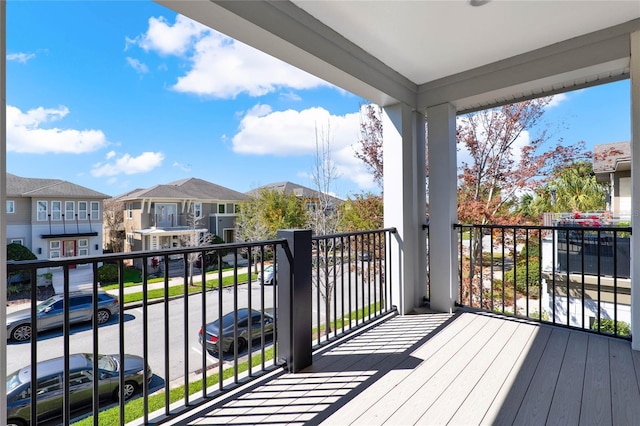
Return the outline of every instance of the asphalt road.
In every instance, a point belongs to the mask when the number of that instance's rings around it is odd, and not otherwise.
[[[201,293],[188,297],[188,314],[185,316],[185,302],[182,298],[168,301],[168,317],[165,322],[165,303],[153,303],[148,305],[147,323],[148,361],[154,373],[152,387],[162,387],[165,380],[174,381],[183,379],[185,372],[192,373],[218,365],[218,358],[205,353],[203,358],[202,347],[198,341],[198,332],[202,324],[203,301]],[[236,308],[249,307],[249,286],[251,290],[251,306],[256,309],[265,308],[273,308],[278,286],[261,286],[254,281],[250,286],[246,284],[237,287],[237,302],[233,299],[234,289],[227,287],[222,290],[223,314],[231,312]],[[124,310],[124,352],[143,356],[144,328],[144,312],[142,306]],[[61,329],[39,333],[37,344],[37,357],[39,361],[64,355],[63,333]],[[98,329],[98,349],[100,353],[110,354],[119,352],[120,330],[118,318],[115,317]],[[91,323],[72,326],[69,338],[70,353],[93,352],[93,340]],[[7,348],[7,371],[12,372],[30,363],[31,349],[31,342],[20,343],[9,341]],[[219,294],[217,289],[205,293],[206,323],[217,319]],[[321,322],[325,321],[326,310],[322,301],[318,315],[317,292],[314,286],[312,306],[312,323],[317,326],[318,316]],[[165,377],[165,347],[168,351],[169,378]],[[335,297],[339,302],[342,298],[342,284],[337,284]],[[165,343],[165,323],[169,329],[169,340]],[[342,316],[342,304],[338,302],[337,309],[338,317]],[[355,292],[352,291],[352,306],[355,306]],[[361,290],[358,296],[361,304],[363,297]],[[345,294],[345,306],[348,306],[348,298]],[[225,362],[232,362],[231,357],[226,357]],[[364,301],[368,304],[368,298],[365,292]]]

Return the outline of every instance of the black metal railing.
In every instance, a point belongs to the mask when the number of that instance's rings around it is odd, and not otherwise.
[[[232,389],[237,385],[281,366],[289,360],[281,352],[279,331],[291,329],[291,316],[278,311],[281,299],[279,293],[293,287],[295,276],[283,277],[278,271],[293,271],[294,258],[290,253],[287,240],[279,238],[267,241],[240,243],[48,260],[9,262],[7,268],[10,277],[19,273],[29,278],[30,299],[37,302],[39,293],[37,283],[47,275],[66,308],[78,288],[91,294],[90,321],[75,325],[74,309],[65,308],[60,326],[44,332],[33,326],[31,338],[22,342],[10,340],[7,345],[7,371],[13,371],[30,364],[29,382],[38,383],[45,369],[38,362],[61,356],[59,419],[62,424],[74,423],[78,415],[93,417],[83,421],[96,425],[108,423],[124,424],[137,418],[145,424],[176,416],[197,405]],[[391,229],[313,237],[308,258],[315,291],[311,292],[317,312],[313,325],[319,345],[393,311],[391,283]],[[73,353],[91,353],[90,378],[103,375],[97,354],[114,354],[123,364],[127,355],[138,355],[146,367],[137,372],[139,381],[133,388],[139,397],[128,404],[129,373],[121,369],[112,378],[113,400],[105,401],[101,380],[90,380],[82,390],[91,397],[87,409],[79,412],[75,406],[79,388],[67,379],[75,367],[69,364]],[[45,405],[37,392],[31,392],[26,399],[26,411],[15,417],[9,402],[8,420],[38,419]],[[101,323],[99,300],[104,293],[113,296],[119,304],[108,322]],[[29,303],[29,323],[36,324],[39,316],[38,303]],[[327,289],[332,290],[329,297],[322,296]],[[246,318],[241,311],[246,308],[250,312]],[[285,351],[297,346],[284,344]],[[271,268],[274,278],[267,283]],[[218,321],[218,327],[207,327]]]
[[[380,230],[356,232],[313,237],[312,252],[312,276],[315,303],[314,312],[314,340],[317,345],[321,345],[363,324],[388,313],[394,309],[390,279],[391,275],[391,234],[396,232],[394,228]]]
[[[425,295],[425,301],[430,301],[430,243],[430,235],[429,224],[427,223],[423,225],[423,231],[425,231],[426,247],[426,265],[427,269],[426,274],[426,281],[425,286],[426,284]]]
[[[538,320],[556,325],[587,330],[630,339],[630,259],[629,244],[631,227],[537,226],[460,225],[454,225],[458,243],[459,278],[457,301],[460,305]]]

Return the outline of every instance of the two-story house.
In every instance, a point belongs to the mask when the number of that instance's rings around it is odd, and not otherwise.
[[[267,184],[252,190],[247,193],[250,195],[258,194],[261,190],[273,190],[289,194],[291,193],[303,201],[307,210],[314,211],[321,208],[323,203],[326,204],[325,209],[331,211],[344,202],[344,200],[327,194],[323,194],[313,189],[291,182],[286,181]]]
[[[124,251],[152,250],[178,247],[182,245],[181,239],[188,238],[195,233],[202,234],[207,232],[220,237],[226,242],[233,242],[235,238],[236,205],[249,197],[245,194],[196,178],[189,178],[165,184],[158,185],[145,189],[136,189],[115,198],[124,204],[124,228],[126,236]]]
[[[95,255],[102,253],[102,202],[110,196],[73,183],[57,179],[27,178],[7,173],[6,178],[7,199],[6,204],[6,227],[7,243],[17,242],[29,248],[39,259]]]

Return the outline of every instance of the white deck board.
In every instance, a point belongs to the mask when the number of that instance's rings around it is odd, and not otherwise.
[[[277,374],[243,392],[237,392],[233,398],[223,397],[193,412],[165,424],[195,425],[218,424],[304,424],[349,425],[353,424],[504,425],[616,425],[637,424],[640,420],[640,353],[632,352],[629,342],[598,335],[484,313],[462,312],[453,316],[442,314],[426,314],[394,317],[315,353],[313,366],[298,374]]]

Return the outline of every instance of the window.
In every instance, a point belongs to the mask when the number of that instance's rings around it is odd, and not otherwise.
[[[91,201],[91,209],[90,218],[93,220],[99,220],[100,218],[100,211],[99,202],[95,201]]]
[[[133,216],[133,208],[132,203],[127,203],[125,204],[126,212],[126,218],[130,220]]]
[[[317,208],[316,203],[312,202],[307,202],[305,208],[309,211],[316,211]]]
[[[50,253],[49,258],[53,259],[56,258],[60,258],[60,250],[51,250]]]
[[[225,213],[225,204],[218,204],[218,213],[223,214]]]
[[[70,373],[68,382],[71,387],[76,386],[92,382],[91,373],[86,370],[83,370],[71,373]]]
[[[85,201],[79,201],[78,204],[78,219],[81,220],[87,220],[88,208],[88,203]]]
[[[88,239],[79,239],[78,242],[78,256],[88,256],[89,254],[89,244]]]
[[[11,238],[10,243],[15,243],[21,245],[23,245],[23,239],[12,239]]]
[[[194,216],[197,220],[198,219],[202,217],[202,203],[194,203]]]
[[[56,240],[52,240],[54,241],[50,241],[50,249],[53,250],[59,250],[61,246],[61,242]]]
[[[47,201],[37,201],[37,220],[40,221],[46,221],[48,217],[48,213],[47,209],[48,205]]]
[[[127,233],[126,236],[126,240],[129,246],[132,247],[134,243],[134,235],[131,233]]]
[[[68,220],[74,220],[75,218],[75,203],[72,201],[65,201],[65,219]]]
[[[156,227],[171,227],[176,226],[177,222],[177,204],[173,203],[155,203],[154,211],[155,215]]]
[[[51,392],[56,391],[61,389],[61,375],[55,375],[55,376],[42,379],[39,380],[37,384],[37,394],[40,395]]]
[[[240,209],[240,208],[239,204],[234,204],[234,209],[233,213],[239,213]]]
[[[6,213],[9,214],[14,214],[15,212],[15,202],[12,200],[7,200],[6,203]]]
[[[62,212],[61,211],[62,206],[61,201],[52,201],[51,204],[52,216],[52,220],[56,221],[60,221]]]

